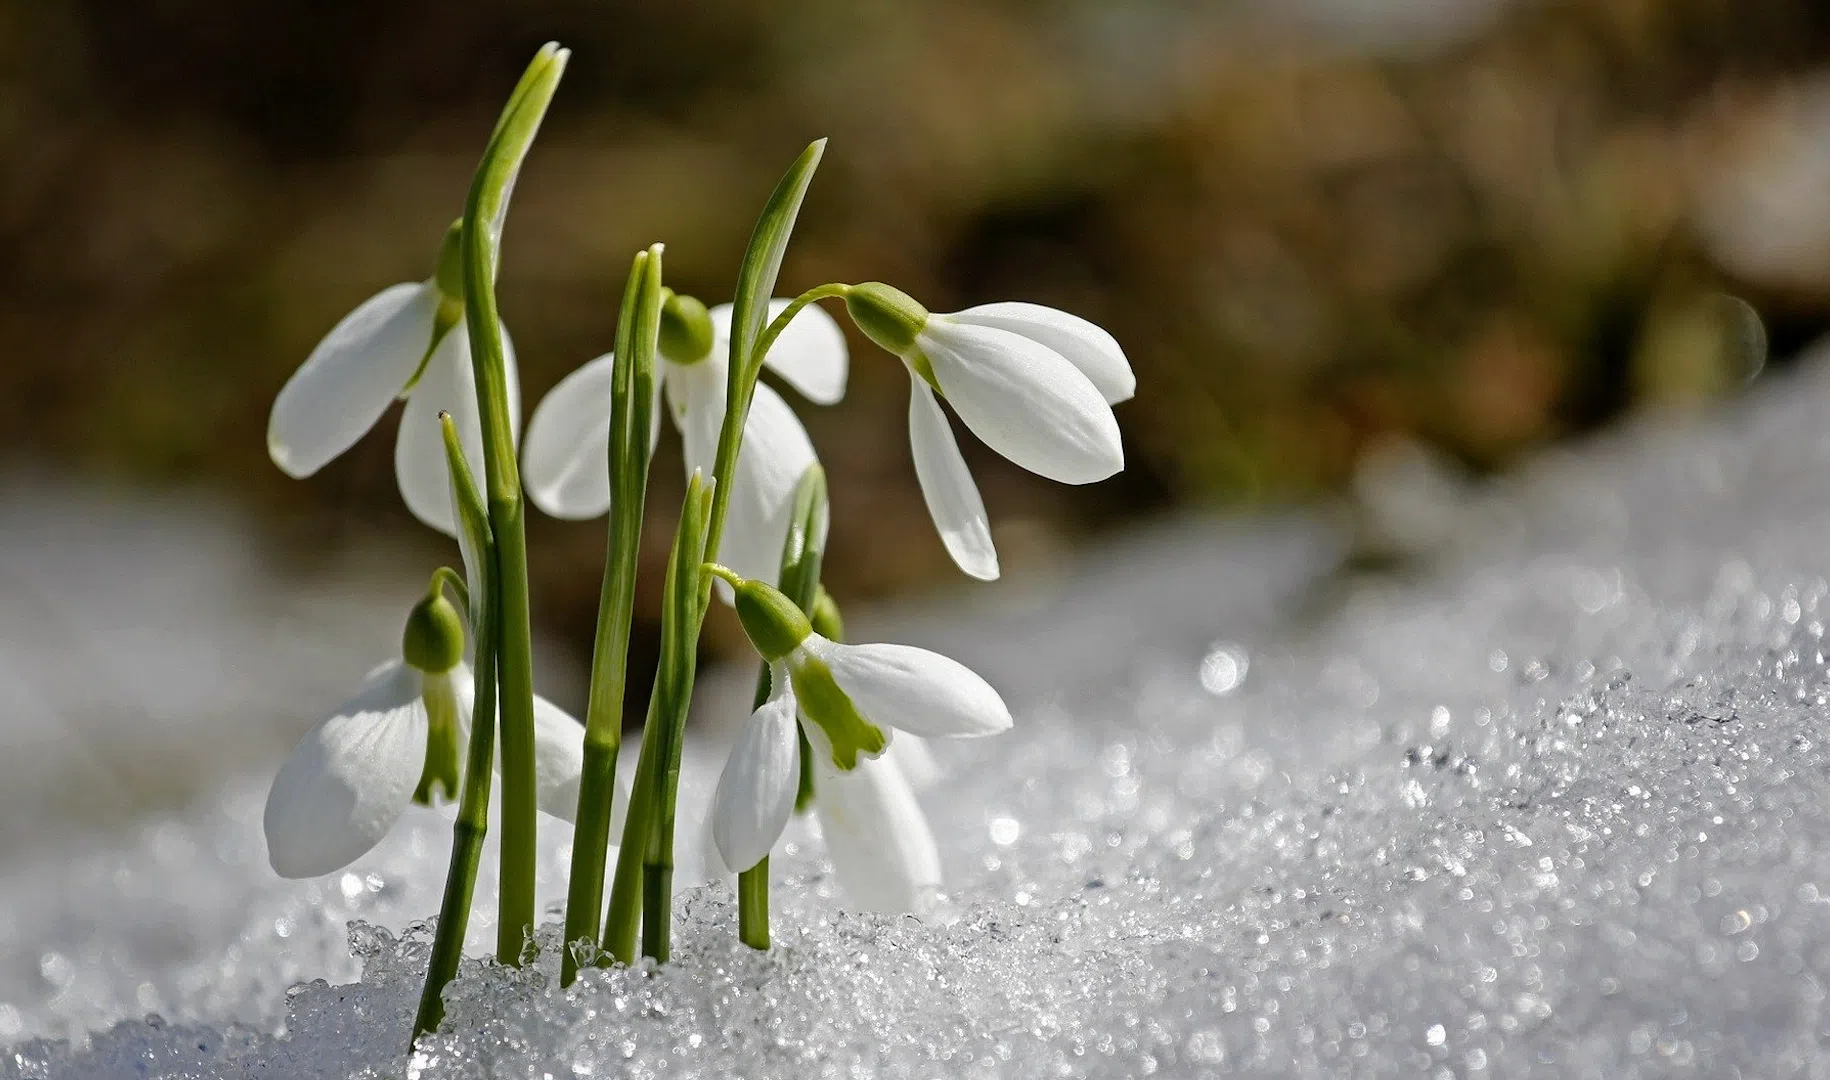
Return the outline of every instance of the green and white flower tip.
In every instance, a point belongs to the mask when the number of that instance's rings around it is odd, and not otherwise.
[[[401,656],[370,671],[359,693],[305,735],[274,778],[265,807],[264,824],[270,863],[281,877],[306,878],[336,872],[371,850],[387,833],[409,804],[455,800],[459,794],[474,698],[472,675],[463,661],[464,620],[454,606],[435,591],[414,606],[403,633]],[[536,763],[539,807],[547,813],[570,821],[575,812],[582,761],[582,727],[560,708],[535,697]],[[615,797],[619,813],[627,805],[627,794],[619,787]]]
[[[903,360],[911,376],[910,438],[917,475],[930,513],[950,555],[965,573],[986,581],[999,577],[999,566],[983,502],[934,394],[946,399],[974,434],[998,453],[1031,472],[1062,483],[1084,484],[1106,479],[1124,468],[1123,448],[1112,406],[1133,397],[1136,380],[1123,351],[1110,333],[1083,318],[1045,306],[1015,302],[982,305],[951,314],[931,314],[910,296],[888,285],[874,282],[850,286],[845,293],[848,315],[871,340]]]
[[[816,806],[837,874],[852,900],[871,910],[911,911],[939,881],[938,860],[929,830],[907,779],[893,761],[880,759],[897,731],[924,737],[962,738],[997,734],[1012,726],[1012,717],[997,691],[963,664],[927,650],[897,644],[842,644],[816,633],[793,602],[766,583],[741,577],[723,566],[706,567],[733,585],[736,611],[752,643],[771,665],[771,697],[751,717],[727,761],[714,795],[711,832],[720,858],[734,871],[754,866],[771,851],[793,810],[800,770],[796,718],[814,756]]]
[[[523,479],[529,498],[546,513],[559,518],[582,520],[606,514],[612,501],[608,463],[614,356],[606,353],[565,377],[533,412],[523,450]],[[743,574],[773,581],[778,575],[780,553],[789,528],[795,484],[817,457],[806,431],[786,401],[767,384],[757,384],[730,490],[725,529],[717,557]],[[725,411],[731,304],[707,308],[695,298],[668,292],[663,303],[651,441],[658,441],[663,390],[675,425],[682,435],[686,475],[698,468],[711,475]],[[814,404],[831,405],[844,397],[849,362],[843,333],[832,316],[810,304],[793,317],[763,363]],[[770,319],[781,313],[791,302],[780,298],[770,302]]]
[[[395,443],[395,470],[403,500],[419,521],[455,537],[457,526],[446,490],[446,459],[437,414],[446,410],[455,418],[469,461],[483,462],[482,434],[468,334],[465,328],[459,253],[460,227],[454,223],[445,235],[435,273],[428,281],[391,285],[357,307],[328,333],[279,392],[269,417],[268,448],[273,462],[293,478],[308,478],[351,447],[374,426],[396,398],[407,401]],[[519,424],[519,386],[513,347],[504,331],[511,425]]]

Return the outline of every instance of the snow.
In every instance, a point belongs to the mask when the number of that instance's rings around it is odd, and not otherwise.
[[[944,903],[920,918],[847,914],[804,822],[775,861],[777,949],[763,956],[736,945],[730,891],[714,882],[681,895],[675,961],[663,969],[593,971],[567,992],[556,988],[557,942],[520,973],[471,960],[450,991],[447,1027],[408,1056],[405,1040],[449,835],[437,813],[418,813],[350,873],[309,884],[273,879],[259,840],[260,769],[182,812],[149,814],[131,833],[43,846],[0,871],[0,1074],[25,1077],[408,1076],[1473,1076],[1823,1076],[1830,966],[1830,665],[1823,650],[1830,562],[1830,368],[1806,362],[1712,414],[1653,414],[1480,490],[1454,486],[1447,524],[1395,572],[1347,573],[1334,517],[1175,522],[1119,542],[1055,579],[996,586],[854,620],[860,633],[946,648],[1004,688],[1019,725],[998,740],[934,745],[945,775],[925,796],[950,879]],[[729,737],[715,725],[697,737],[689,786],[701,793]],[[706,696],[707,716],[740,710],[746,673],[727,672]],[[568,837],[549,827],[541,871],[551,898]]]

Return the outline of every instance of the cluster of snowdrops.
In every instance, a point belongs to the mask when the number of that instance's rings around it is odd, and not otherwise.
[[[551,44],[537,53],[492,132],[460,219],[448,229],[429,280],[387,287],[337,324],[280,391],[270,416],[269,454],[290,476],[308,477],[357,442],[397,400],[405,400],[394,457],[400,492],[416,518],[458,539],[464,569],[439,568],[406,618],[400,655],[375,669],[357,695],[306,735],[274,778],[263,820],[272,867],[289,878],[333,873],[373,848],[410,803],[457,802],[451,862],[415,1034],[436,1027],[461,950],[494,783],[499,780],[498,961],[524,963],[534,927],[534,838],[540,811],[575,823],[565,919],[565,981],[583,965],[668,958],[678,774],[701,622],[714,599],[731,604],[761,659],[755,711],[731,748],[709,809],[710,857],[737,876],[740,938],[768,948],[768,855],[796,811],[812,811],[845,896],[861,909],[911,911],[940,883],[938,851],[910,783],[925,771],[918,739],[994,735],[1013,723],[999,693],[960,662],[912,646],[845,643],[838,606],[819,584],[829,505],[815,449],[787,400],[758,378],[765,368],[812,404],[840,401],[849,370],[845,335],[819,301],[836,300],[864,336],[901,360],[910,377],[909,435],[919,483],[944,546],[964,573],[985,580],[1000,573],[984,506],[939,403],[944,399],[974,435],[1023,468],[1063,484],[1098,482],[1124,466],[1112,405],[1132,396],[1133,373],[1113,337],[1081,317],[1029,303],[996,303],[940,315],[884,283],[824,284],[789,299],[773,299],[778,268],[825,143],[809,145],[772,192],[742,260],[734,302],[710,307],[663,285],[661,244],[635,254],[610,351],[569,374],[535,409],[524,435],[514,352],[496,308],[494,286],[508,196],[570,55]],[[526,502],[563,519],[609,518],[609,537],[587,711],[582,723],[533,693],[524,516]],[[680,434],[689,479],[663,587],[663,644],[631,791],[616,781],[636,565],[649,466],[666,419]]]

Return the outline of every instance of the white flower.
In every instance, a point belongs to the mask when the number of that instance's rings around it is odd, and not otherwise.
[[[535,410],[524,447],[523,474],[529,496],[543,511],[560,518],[587,519],[607,513],[611,499],[608,461],[614,357],[606,353],[565,377]],[[790,521],[793,493],[800,476],[818,460],[806,432],[788,404],[768,384],[757,384],[734,474],[719,560],[747,575],[774,582]],[[709,333],[693,340],[710,350],[684,364],[664,351],[656,368],[653,440],[658,438],[663,389],[669,413],[683,438],[686,475],[700,468],[710,476],[725,412],[730,304],[706,310],[683,296],[668,304],[663,318],[679,318],[682,306],[709,320]],[[815,404],[833,404],[843,396],[847,374],[847,353],[842,331],[828,313],[809,305],[790,322],[765,358],[765,364]],[[790,301],[773,300],[770,317],[780,314]]]
[[[904,732],[892,741],[885,757],[894,763],[914,790],[923,791],[932,787],[944,776],[944,770],[936,759],[927,739]]]
[[[441,673],[423,671],[402,660],[392,660],[370,673],[360,693],[305,735],[274,778],[265,807],[264,824],[271,866],[283,878],[315,877],[341,869],[377,845],[411,802],[456,799],[468,750],[468,731],[474,692],[470,670],[461,663]],[[582,727],[562,709],[535,697],[535,744],[538,803],[544,812],[570,821],[575,813],[582,760]],[[627,794],[618,788],[617,806],[626,806]]]
[[[870,910],[912,910],[940,879],[934,842],[907,778],[893,760],[881,757],[898,731],[925,737],[973,737],[998,733],[1012,726],[1009,711],[994,689],[965,665],[926,650],[895,644],[842,645],[810,631],[785,596],[755,581],[736,582],[737,610],[753,642],[771,661],[771,696],[747,723],[720,776],[712,812],[713,839],[724,865],[741,871],[768,855],[792,812],[800,776],[796,718],[814,756],[815,804],[838,877],[853,901]]]
[[[995,303],[950,314],[931,314],[902,292],[876,282],[852,287],[847,294],[848,312],[869,337],[905,361],[912,383],[909,422],[913,458],[926,503],[949,554],[966,574],[988,581],[1000,575],[984,505],[936,397],[936,391],[950,403],[969,429],[992,449],[1027,470],[1062,483],[1085,484],[1105,479],[1124,468],[1123,448],[1112,405],[1132,397],[1136,381],[1123,351],[1108,332],[1077,316],[1031,303]]]
[[[942,880],[938,848],[910,781],[892,755],[862,760],[852,771],[837,770],[816,757],[814,808],[837,881],[851,902],[863,911],[897,913],[918,910],[929,895],[941,888]]]
[[[849,902],[859,910],[890,913],[917,911],[942,884],[938,847],[926,817],[913,793],[924,785],[909,774],[900,751],[921,741],[916,737],[900,732],[882,757],[862,759],[848,772],[813,761],[816,794],[812,808],[834,868],[834,875]],[[710,877],[730,877],[717,835],[716,803],[704,809],[703,856]],[[734,844],[745,841],[729,836],[723,843]]]
[[[482,433],[469,340],[463,321],[461,302],[430,281],[392,285],[360,305],[333,328],[282,388],[269,415],[268,446],[273,461],[293,478],[306,478],[343,453],[369,431],[398,397],[406,400],[396,442],[395,466],[400,492],[411,513],[426,524],[454,536],[457,528],[447,490],[446,461],[438,415],[445,410],[455,418],[469,462],[483,462]],[[511,426],[519,427],[519,384],[513,347],[504,330]]]

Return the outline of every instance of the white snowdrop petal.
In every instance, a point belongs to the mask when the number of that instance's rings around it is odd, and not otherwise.
[[[397,436],[395,462],[397,480],[406,506],[422,523],[454,537],[458,531],[449,491],[449,476],[439,412],[450,411],[458,429],[467,460],[471,465],[480,490],[486,485],[482,430],[471,351],[464,324],[458,324],[440,342],[419,381],[411,391]],[[504,341],[511,433],[518,438],[520,405],[518,371],[514,349],[505,331]]]
[[[523,478],[529,497],[541,510],[555,517],[582,520],[604,515],[611,505],[609,463],[614,357],[606,353],[570,373],[543,399],[531,418],[523,451]]]
[[[1043,305],[1021,302],[999,302],[974,307],[948,316],[957,321],[1006,330],[1034,340],[1063,356],[1090,380],[1109,404],[1117,404],[1135,396],[1136,380],[1126,356],[1114,337],[1102,327],[1076,315]]]
[[[927,821],[906,778],[890,758],[861,759],[855,769],[841,772],[825,758],[815,758],[815,809],[838,882],[851,903],[862,910],[885,913],[919,911],[942,882],[938,850]]]
[[[884,755],[895,763],[915,791],[923,791],[933,786],[943,776],[943,771],[926,739],[905,731],[897,735],[891,742]]]
[[[928,385],[911,372],[912,388],[909,412],[910,439],[917,476],[927,506],[948,553],[965,573],[980,580],[996,580],[999,576],[999,564],[982,499],[959,450],[951,428]]]
[[[766,857],[785,827],[793,810],[799,782],[799,755],[793,694],[784,692],[771,698],[748,719],[725,765],[714,795],[712,819],[713,842],[725,866],[736,871],[748,870]],[[783,674],[779,682],[785,687],[788,681]]]
[[[934,652],[902,644],[841,644],[813,635],[801,647],[826,663],[835,681],[867,720],[923,736],[964,737],[994,734],[1012,727],[1012,717],[998,693],[983,679],[963,664]]]
[[[460,324],[442,339],[408,398],[396,438],[395,469],[400,492],[409,510],[422,522],[451,536],[457,533],[454,510],[449,494],[449,478],[439,413],[448,410],[456,423],[466,458],[472,467],[480,489],[485,482],[480,420],[475,400],[475,384],[467,338]]]
[[[302,738],[273,781],[262,817],[271,866],[282,877],[301,878],[329,874],[353,862],[380,841],[410,802],[424,766],[428,721],[421,698],[419,673],[397,661],[375,672],[362,692]]]
[[[844,397],[848,375],[848,353],[844,334],[837,321],[815,302],[802,308],[783,330],[764,359],[764,365],[779,375],[798,392],[816,404],[832,405]],[[728,349],[732,305],[727,303],[710,308],[717,342],[715,351]],[[765,325],[780,315],[791,303],[791,299],[777,298],[770,301]]]
[[[444,677],[450,680],[457,709],[457,739],[460,762],[468,763],[469,737],[473,718],[475,693],[474,674],[468,664],[461,662]],[[424,676],[429,679],[437,676]]]
[[[791,522],[795,489],[804,472],[818,461],[807,433],[787,403],[770,386],[757,385],[733,476],[726,522],[717,559],[744,577],[778,584],[781,556]],[[729,600],[725,589],[719,594]]]
[[[917,342],[932,368],[940,390],[973,433],[996,451],[1023,468],[1058,482],[1083,485],[1109,477],[1124,468],[1122,444],[1113,411],[1093,383],[1058,353],[1029,338],[1005,330],[952,321],[945,316],[932,316]]]
[[[701,469],[708,478],[712,473],[722,422],[726,392],[724,363],[715,356],[690,367],[664,363],[667,409],[681,435],[686,476],[690,477],[695,469]]]
[[[268,445],[271,458],[282,470],[297,479],[311,475],[349,448],[374,426],[416,371],[430,341],[439,300],[436,288],[424,283],[401,283],[382,290],[341,320],[317,346],[276,396],[269,420]]]
[[[720,881],[733,889],[736,884],[735,876],[724,863],[722,854],[718,851],[714,834],[715,804],[710,800],[702,800],[697,817],[698,824],[690,847],[684,839],[676,841],[676,863],[674,881],[676,893],[682,889]],[[690,820],[683,810],[678,816]],[[697,863],[688,861],[696,855]]]
[[[583,725],[562,709],[536,694],[534,701],[536,794],[539,808],[547,814],[569,821],[575,821],[582,769]],[[627,805],[627,794],[618,789],[613,800],[613,827],[619,810]]]

